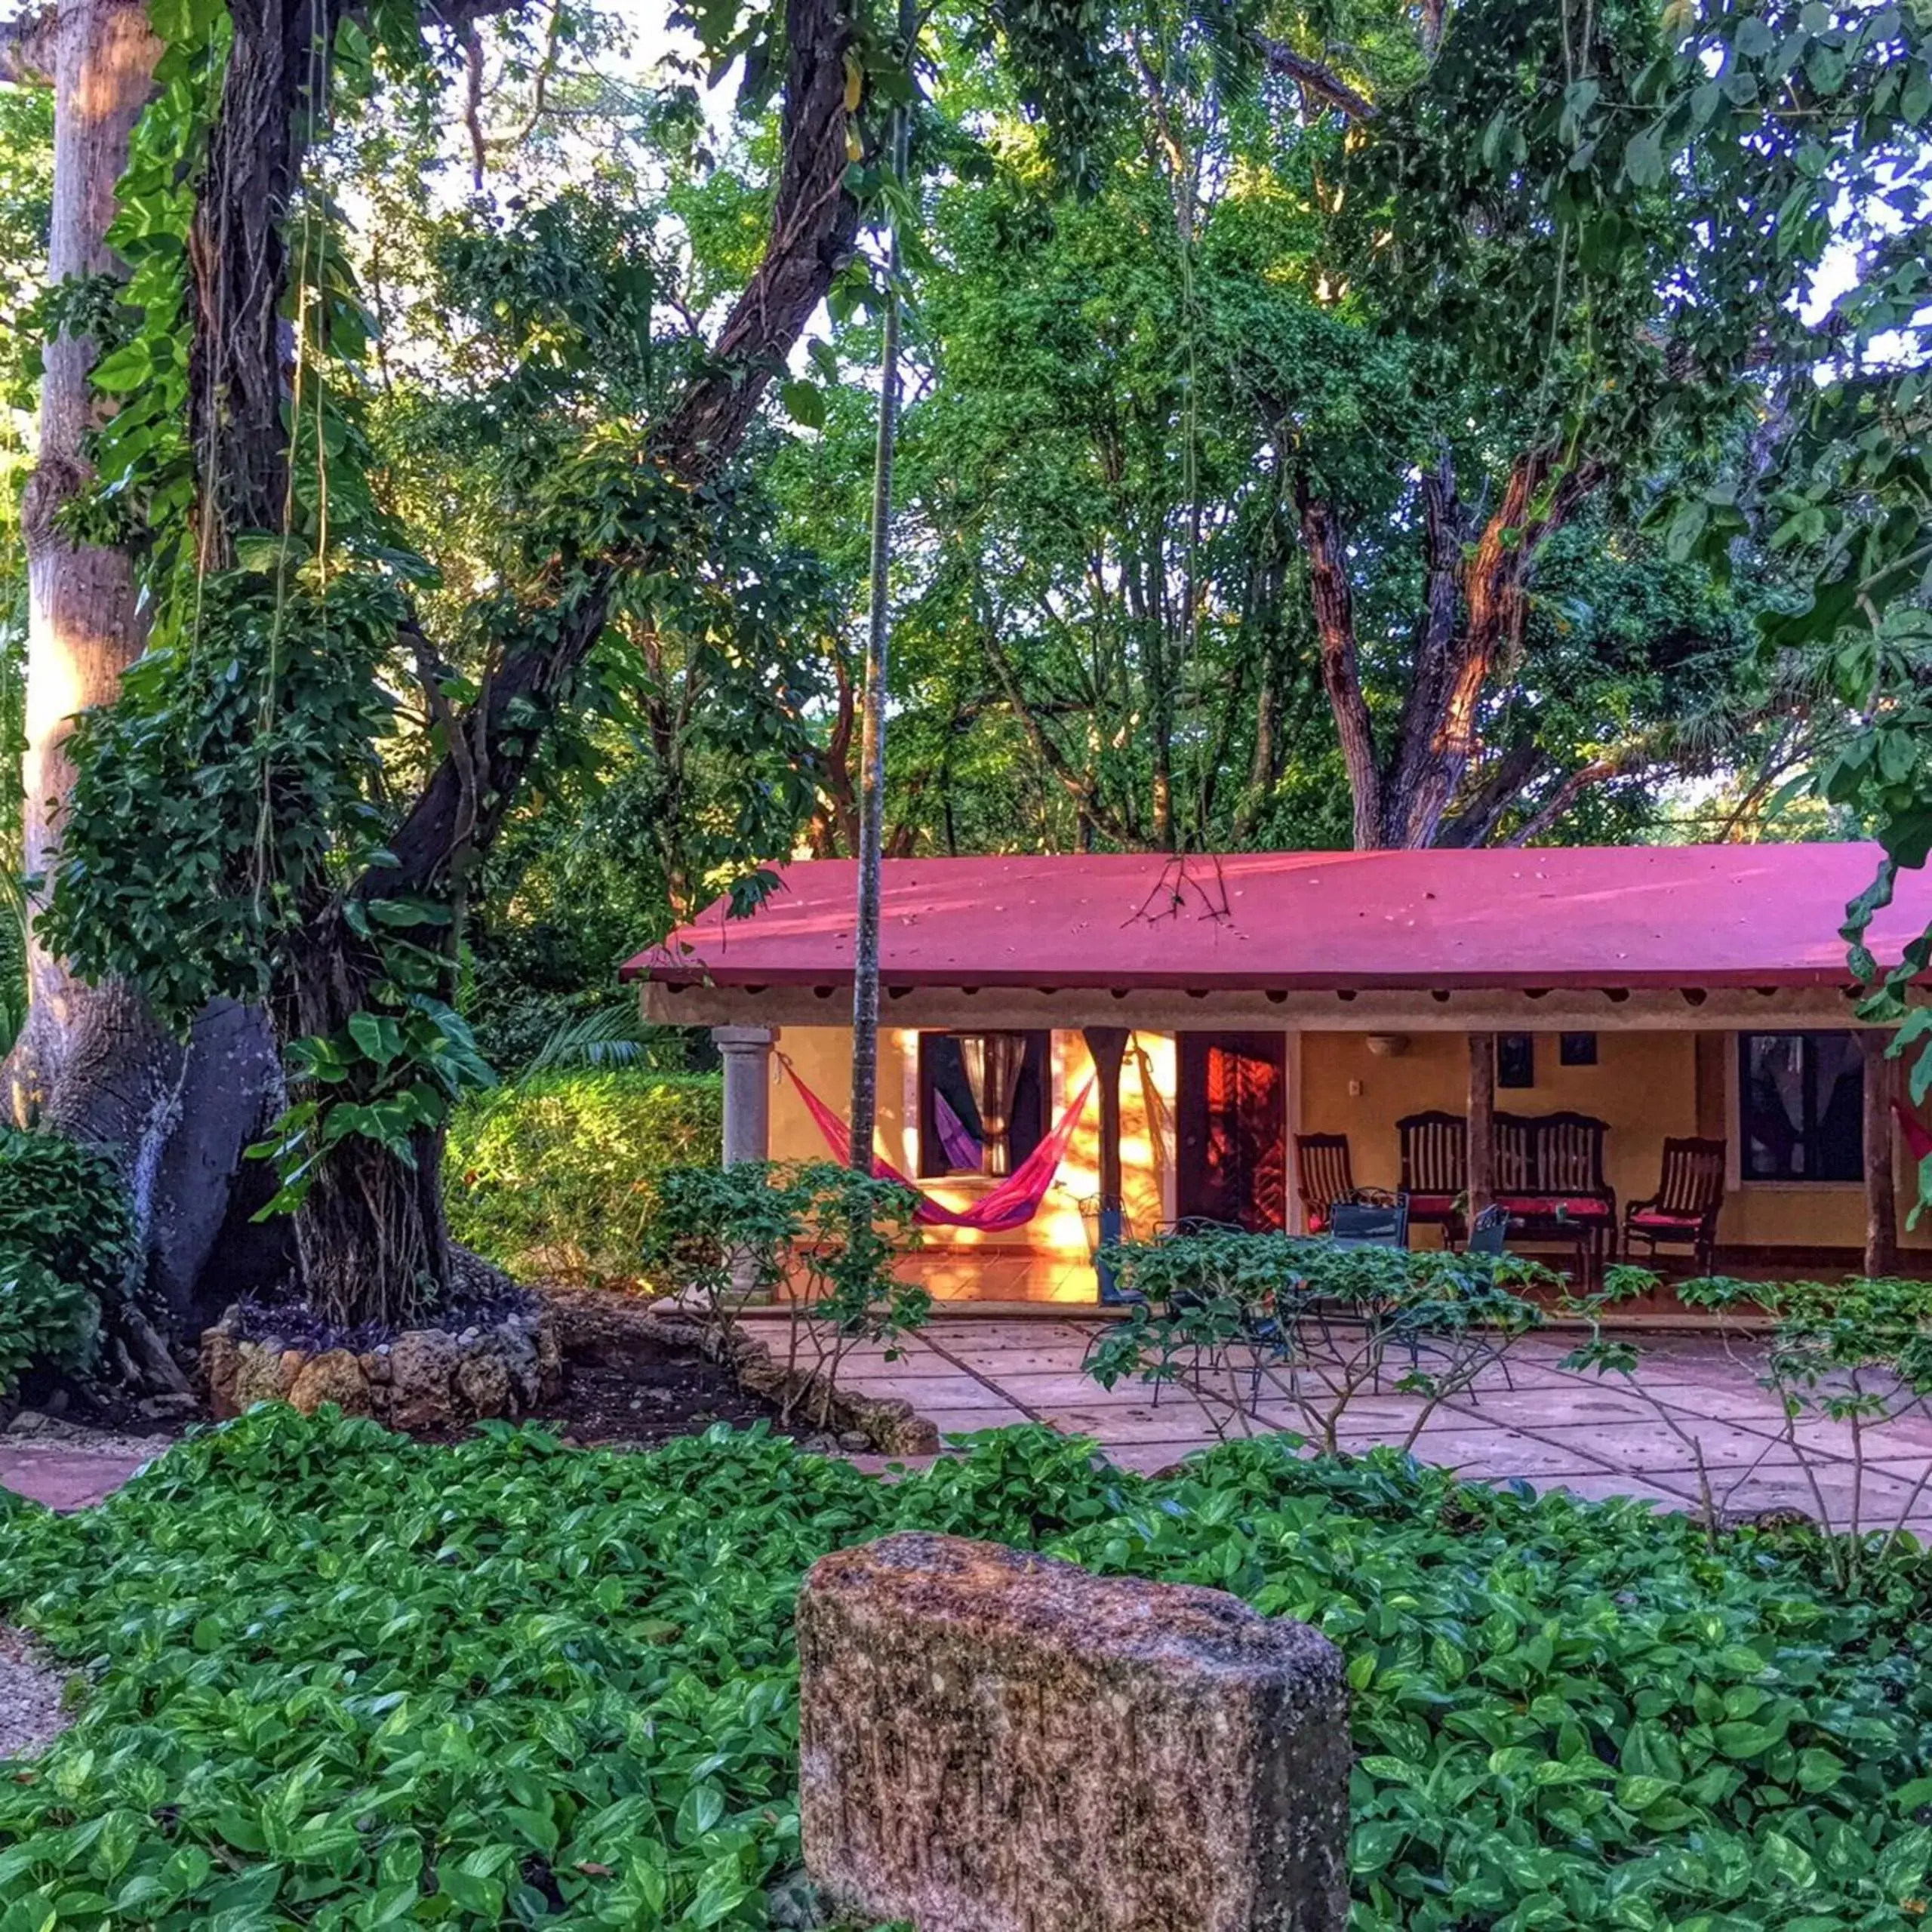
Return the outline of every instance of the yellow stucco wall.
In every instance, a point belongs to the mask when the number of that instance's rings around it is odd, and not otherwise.
[[[1734,1035],[1601,1032],[1595,1066],[1562,1067],[1555,1033],[1537,1035],[1534,1086],[1498,1091],[1499,1107],[1529,1115],[1574,1109],[1607,1121],[1606,1174],[1621,1204],[1654,1191],[1665,1137],[1715,1133],[1735,1141]],[[1463,1035],[1416,1032],[1398,1054],[1376,1054],[1363,1033],[1303,1032],[1291,1050],[1290,1131],[1346,1133],[1358,1183],[1392,1187],[1399,1177],[1395,1119],[1423,1109],[1466,1110],[1468,1060]],[[1091,1207],[1097,1192],[1098,1103],[1090,1105],[1058,1178],[1032,1223],[1002,1234],[933,1227],[909,1268],[942,1299],[1092,1301]],[[1131,1234],[1148,1235],[1173,1212],[1174,1036],[1138,1035],[1122,1075],[1123,1175]],[[1718,1227],[1725,1247],[1856,1249],[1863,1241],[1863,1199],[1859,1186],[1787,1187],[1747,1184],[1730,1190]],[[878,1147],[908,1173],[916,1169],[916,1033],[897,1029],[881,1032]],[[849,1029],[832,1026],[784,1029],[779,1048],[820,1096],[843,1115],[850,1088]],[[822,1160],[829,1151],[789,1082],[779,1073],[772,1097],[771,1152],[774,1160]],[[1053,1034],[1051,1116],[1056,1119],[1092,1071],[1078,1033]],[[964,1208],[989,1183],[959,1180],[924,1183],[944,1203]],[[1914,1248],[1932,1248],[1932,1227],[1902,1237]],[[1900,1201],[1909,1201],[1912,1176],[1900,1161]]]

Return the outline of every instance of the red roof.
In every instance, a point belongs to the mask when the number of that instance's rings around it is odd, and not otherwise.
[[[1832,985],[1848,981],[1841,926],[1847,902],[1870,884],[1878,854],[1869,844],[1798,844],[1263,854],[1164,860],[1158,855],[1035,856],[891,860],[884,868],[881,976],[896,986],[1311,989],[1343,987],[1504,988]],[[856,869],[851,860],[796,863],[783,869],[783,884],[752,917],[727,921],[723,901],[623,968],[624,977],[743,986],[850,981]],[[1874,949],[1887,960],[1932,918],[1932,884],[1911,873],[1873,928]]]

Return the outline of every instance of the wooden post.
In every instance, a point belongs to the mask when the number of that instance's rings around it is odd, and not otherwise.
[[[1098,1239],[1103,1250],[1119,1241],[1124,1234],[1124,1194],[1121,1171],[1120,1082],[1128,1033],[1126,1029],[1102,1026],[1084,1029],[1083,1037],[1098,1076],[1100,1104]],[[1100,1300],[1106,1303],[1117,1298],[1110,1269],[1098,1267]]]
[[[1868,1278],[1895,1275],[1899,1265],[1894,1158],[1894,1128],[1891,1109],[1893,1063],[1885,1057],[1892,1035],[1887,1029],[1870,1029],[1860,1035],[1863,1057],[1863,1183],[1866,1220],[1863,1268]]]
[[[1494,1160],[1495,1035],[1480,1032],[1468,1035],[1469,1055],[1466,1171],[1469,1222],[1472,1225],[1476,1216],[1491,1204],[1494,1192]]]

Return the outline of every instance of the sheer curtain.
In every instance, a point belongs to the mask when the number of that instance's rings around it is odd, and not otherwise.
[[[1013,1109],[1026,1052],[1026,1035],[1016,1033],[992,1033],[963,1037],[960,1043],[962,1062],[980,1115],[983,1143],[983,1173],[1004,1177],[1012,1171],[1011,1129]]]

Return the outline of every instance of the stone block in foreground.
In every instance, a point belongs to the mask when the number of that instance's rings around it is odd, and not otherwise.
[[[863,1919],[909,1918],[920,1932],[1342,1932],[1347,1919],[1348,1692],[1340,1653],[1307,1626],[1260,1617],[1232,1597],[1210,1589],[1096,1577],[1069,1564],[955,1537],[903,1534],[823,1558],[809,1574],[796,1613],[801,1668],[801,1806],[805,1865],[829,1906]]]

